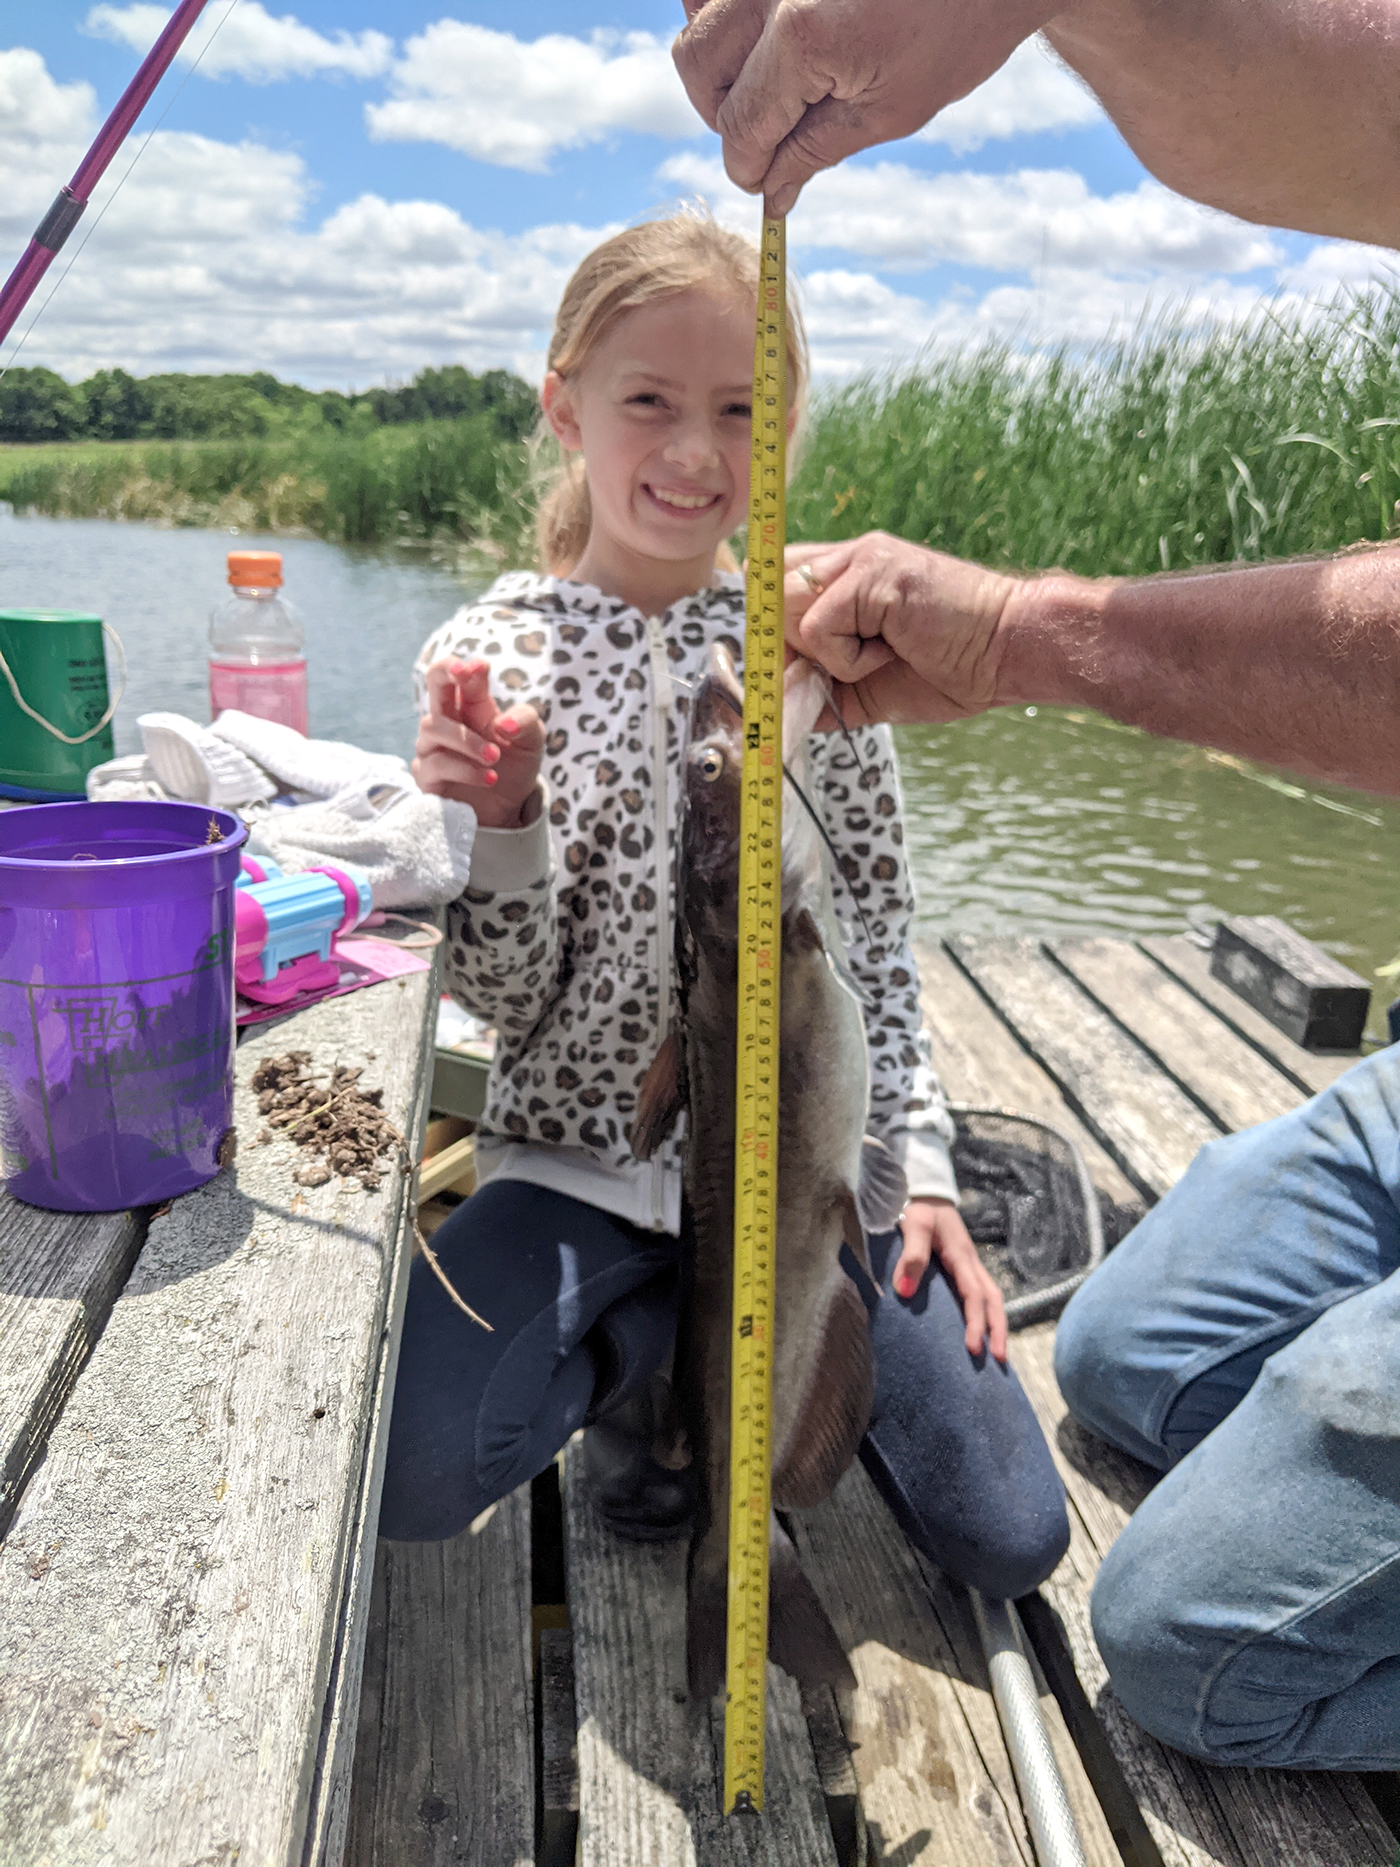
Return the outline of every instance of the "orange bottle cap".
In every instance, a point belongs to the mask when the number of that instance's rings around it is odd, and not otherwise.
[[[234,551],[227,554],[227,582],[233,586],[275,588],[283,585],[281,553],[261,551]]]

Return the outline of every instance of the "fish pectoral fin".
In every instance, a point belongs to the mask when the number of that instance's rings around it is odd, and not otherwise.
[[[867,1311],[854,1282],[842,1271],[834,1283],[817,1353],[813,1356],[807,1389],[775,1463],[772,1487],[773,1502],[782,1508],[814,1506],[828,1496],[849,1465],[868,1425],[874,1397],[874,1366]]]
[[[856,1682],[847,1654],[813,1586],[801,1567],[795,1548],[775,1517],[770,1520],[770,1579],[768,1645],[770,1659],[807,1690],[828,1685],[841,1697],[855,1690]]]
[[[633,1154],[639,1160],[647,1161],[672,1130],[686,1100],[687,1092],[684,1051],[679,1028],[673,1026],[664,1039],[644,1077],[638,1091],[636,1109],[631,1126],[630,1137]]]
[[[856,1205],[861,1223],[867,1232],[891,1231],[898,1223],[908,1198],[908,1184],[903,1168],[890,1150],[874,1136],[866,1135],[863,1140],[859,1183],[856,1190]]]

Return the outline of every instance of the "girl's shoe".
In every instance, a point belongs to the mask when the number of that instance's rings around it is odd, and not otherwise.
[[[695,1468],[675,1420],[674,1401],[666,1377],[657,1374],[646,1391],[621,1404],[585,1430],[583,1444],[584,1467],[594,1503],[608,1526],[619,1536],[631,1541],[656,1542],[683,1539],[691,1534],[696,1503]]]

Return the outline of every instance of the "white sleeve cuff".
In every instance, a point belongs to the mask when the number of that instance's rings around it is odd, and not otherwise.
[[[469,887],[491,893],[518,893],[549,877],[552,870],[552,848],[546,798],[533,821],[519,828],[492,828],[478,824],[473,847]]]
[[[941,1137],[926,1130],[906,1130],[900,1138],[902,1161],[908,1185],[908,1198],[941,1198],[958,1201],[958,1189],[948,1147]]]

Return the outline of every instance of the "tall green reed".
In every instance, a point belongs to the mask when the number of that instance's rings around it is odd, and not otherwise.
[[[845,538],[875,527],[1001,566],[1121,574],[1311,552],[1396,534],[1400,477],[1400,300],[1370,293],[1309,315],[1264,311],[1250,323],[1201,336],[1161,322],[1116,345],[1029,353],[1004,343],[961,354],[931,355],[903,374],[863,378],[821,397],[788,505],[794,538]]]

